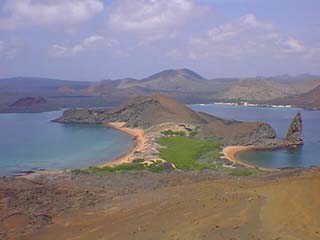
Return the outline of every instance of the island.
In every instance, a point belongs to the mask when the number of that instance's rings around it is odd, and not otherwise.
[[[196,112],[183,104],[173,99],[161,94],[156,94],[149,96],[143,96],[134,98],[127,101],[115,108],[83,109],[84,108],[66,110],[61,117],[54,121],[64,123],[103,124],[124,131],[134,136],[136,143],[134,147],[128,154],[101,166],[113,166],[120,163],[130,163],[138,160],[143,164],[148,164],[159,161],[171,163],[172,167],[175,168],[174,159],[164,159],[161,155],[161,147],[158,140],[165,137],[176,135],[183,135],[184,138],[191,137],[203,142],[214,141],[216,145],[223,149],[224,158],[230,161],[234,164],[239,164],[248,167],[255,167],[238,161],[234,155],[240,151],[249,150],[261,150],[266,149],[270,150],[282,148],[291,148],[303,144],[302,135],[302,119],[300,113],[297,113],[289,126],[287,135],[285,139],[277,139],[275,130],[269,124],[261,122],[243,122],[232,120],[228,120],[200,112]],[[176,139],[178,142],[182,139]]]

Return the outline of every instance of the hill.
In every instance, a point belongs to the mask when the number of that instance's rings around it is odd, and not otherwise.
[[[82,91],[94,96],[103,96],[112,98],[116,98],[124,100],[126,95],[134,96],[147,95],[154,93],[162,93],[180,100],[186,103],[206,103],[223,100],[233,100],[263,102],[283,97],[292,96],[305,93],[320,85],[320,77],[309,75],[299,75],[295,76],[285,75],[272,77],[238,78],[218,78],[209,80],[188,69],[179,69],[175,70],[166,70],[155,74],[140,80],[130,78],[111,81],[103,81],[94,84],[87,89]]]
[[[295,95],[305,93],[320,85],[320,80],[304,80],[298,81],[293,77],[291,82],[288,77],[286,80],[278,81],[273,79],[255,78],[249,79],[242,79],[237,83],[231,85],[223,94],[223,99],[236,99],[250,101],[265,101],[275,99],[281,97],[286,97]]]
[[[178,70],[166,70],[146,78],[139,81],[125,81],[127,82],[120,81],[117,88],[127,88],[135,86],[136,87],[140,87],[145,88],[150,90],[163,91],[179,91],[183,92],[208,91],[208,87],[211,83],[207,81],[203,77],[192,71],[187,69],[180,69]]]
[[[271,102],[274,104],[278,104],[289,105],[306,108],[320,108],[320,86],[317,87],[306,93],[295,96],[284,98],[280,98],[273,101]]]
[[[71,81],[43,78],[28,78],[22,77],[16,78],[0,79],[0,112],[23,112],[46,111],[62,108],[79,107],[108,107],[117,105],[131,97],[140,96],[148,96],[157,93],[163,94],[188,104],[201,103],[209,103],[219,101],[248,101],[260,103],[265,103],[272,100],[296,96],[301,95],[302,99],[305,94],[320,85],[320,77],[309,75],[304,75],[292,76],[286,75],[271,77],[241,78],[218,78],[209,80],[188,69],[179,69],[175,70],[166,70],[142,79],[137,79],[129,78],[114,80],[103,80],[99,82],[89,82]],[[42,95],[47,101],[43,104],[28,104],[24,107],[17,108],[14,103],[20,99],[33,97]],[[307,107],[310,101],[306,101]]]
[[[220,139],[224,144],[257,144],[261,143],[265,144],[274,139],[276,135],[274,131],[268,124],[256,122],[249,123],[225,120],[211,115],[196,112],[175,100],[162,95],[151,95],[153,96],[137,97],[126,102],[115,108],[109,109],[71,109],[64,112],[63,116],[55,121],[65,123],[92,123],[125,122],[127,127],[145,129],[163,123],[175,123],[179,125],[192,124],[199,130],[199,134],[204,137],[212,137]]]
[[[71,81],[54,79],[25,77],[18,77],[16,78],[12,78],[0,79],[0,112],[35,112],[53,110],[61,108],[78,107],[86,107],[111,106],[107,104],[117,104],[120,102],[114,103],[114,99],[104,99],[98,96],[82,93],[82,89],[88,89],[92,84],[91,82]],[[36,96],[40,96],[46,99],[46,101],[40,101],[42,104],[34,104],[38,102],[33,100]]]
[[[44,104],[48,101],[45,98],[41,97],[25,97],[27,98],[22,98],[18,100],[11,105],[11,107],[29,107],[34,105],[43,104]]]

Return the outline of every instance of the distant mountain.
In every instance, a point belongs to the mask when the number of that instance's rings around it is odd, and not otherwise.
[[[312,108],[320,108],[320,86],[317,87],[306,93],[295,96],[293,96],[285,98],[280,98],[273,101],[271,102],[275,104],[291,105],[299,107]]]
[[[12,78],[0,79],[0,91],[3,92],[5,91],[8,92],[20,93],[29,92],[35,93],[33,92],[41,91],[47,93],[54,93],[59,90],[59,88],[63,86],[75,89],[79,89],[88,87],[92,83],[88,82],[76,81],[72,81],[53,79],[46,78],[28,77],[15,77],[17,78]]]
[[[27,97],[19,99],[13,103],[10,107],[30,107],[35,105],[44,104],[48,101],[45,98],[41,97]]]
[[[97,96],[110,96],[114,97],[118,96],[132,96],[149,95],[153,93],[162,93],[181,100],[187,103],[194,103],[209,102],[216,98],[219,98],[229,85],[238,81],[238,79],[232,78],[225,78],[210,80],[208,80],[196,73],[187,69],[179,69],[177,70],[166,70],[143,79],[139,80],[130,78],[110,81],[103,81],[94,84],[84,91],[87,92],[85,93]]]
[[[122,81],[118,84],[117,88],[142,87],[150,90],[163,91],[180,91],[184,92],[197,91],[208,91],[207,85],[208,87],[210,84],[206,79],[188,69],[181,69],[177,70],[168,70],[158,73],[146,78],[139,81],[125,81],[127,82]]]
[[[72,81],[54,79],[31,77],[18,77],[14,78],[0,79],[0,112],[35,112],[53,110],[61,108],[75,107],[106,106],[109,104],[117,104],[108,99],[108,101],[102,98],[94,96],[89,96],[81,93],[81,89],[86,89],[91,86],[92,82]],[[42,97],[39,101],[39,98],[34,96],[40,96]],[[41,100],[42,98],[46,101]]]
[[[298,81],[294,78],[290,82],[288,78],[286,81],[277,81],[273,79],[253,78],[248,78],[246,79],[242,79],[235,83],[231,84],[228,88],[223,94],[223,99],[228,99],[250,101],[256,101],[260,102],[263,101],[267,101],[278,98],[291,96],[305,93],[311,90],[320,85],[320,78],[316,80],[304,80]]]
[[[209,80],[192,71],[188,69],[179,69],[177,70],[166,70],[148,77],[140,80],[126,81],[119,81],[117,88],[123,89],[133,87],[140,87],[146,89],[150,91],[169,92],[188,93],[210,93],[211,96],[215,95],[219,95],[221,91],[225,90],[226,87],[233,82],[237,81],[239,79],[231,78],[224,78]]]
[[[266,79],[274,81],[283,82],[297,82],[308,81],[318,79],[320,79],[320,76],[316,75],[306,74],[300,74],[298,75],[279,75],[266,78]]]
[[[305,94],[320,85],[320,77],[305,74],[296,76],[284,75],[272,77],[241,78],[218,78],[209,80],[188,69],[178,69],[176,70],[166,70],[142,79],[137,79],[129,78],[114,80],[103,80],[99,82],[91,82],[71,81],[43,78],[30,78],[20,77],[16,78],[0,79],[0,112],[33,111],[37,111],[50,110],[59,108],[78,107],[90,107],[113,106],[118,104],[131,97],[140,96],[147,96],[156,93],[160,93],[177,99],[185,103],[208,103],[216,101],[248,101],[262,103],[277,99],[291,97]],[[14,104],[17,100],[34,96],[42,96],[48,101],[44,104],[38,105],[32,104],[25,108],[16,108]]]

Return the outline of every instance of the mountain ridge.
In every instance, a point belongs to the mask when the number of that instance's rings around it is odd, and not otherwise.
[[[309,108],[314,108],[319,109],[320,107],[320,85],[306,93],[285,98],[282,98],[276,99],[273,101],[271,101],[271,103],[276,104],[283,104],[290,105],[298,107]]]
[[[219,101],[251,101],[257,103],[267,103],[276,99],[282,105],[281,99],[301,95],[302,98],[307,96],[303,95],[320,85],[320,77],[316,78],[312,75],[299,75],[295,77],[287,75],[271,77],[241,78],[223,78],[207,79],[203,77],[191,70],[185,68],[176,70],[172,69],[163,71],[141,79],[127,78],[115,80],[104,80],[97,82],[91,82],[73,81],[42,78],[20,77],[16,78],[0,79],[0,112],[41,111],[47,109],[51,110],[53,109],[73,107],[90,107],[113,106],[117,105],[130,97],[145,95],[147,96],[156,93],[164,94],[189,104],[196,103],[209,103]],[[41,108],[37,107],[15,108],[13,103],[22,98],[31,97],[42,96],[48,100]],[[287,102],[283,99],[283,103]]]

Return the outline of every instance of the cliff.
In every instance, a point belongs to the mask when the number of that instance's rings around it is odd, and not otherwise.
[[[302,123],[302,118],[300,112],[298,112],[294,117],[289,126],[286,136],[286,141],[299,145],[303,144],[302,133],[303,128]]]

